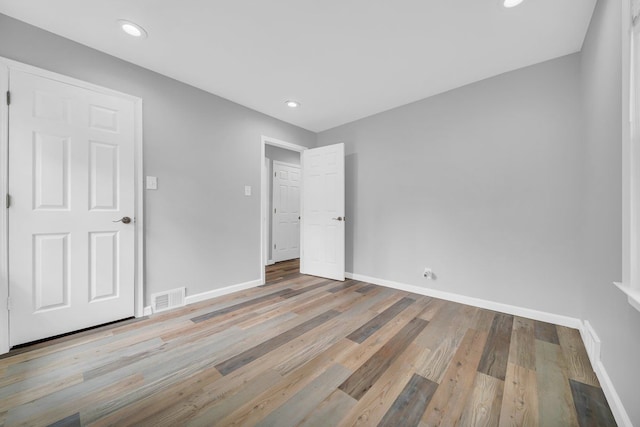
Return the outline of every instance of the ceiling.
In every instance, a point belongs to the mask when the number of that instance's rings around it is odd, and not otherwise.
[[[93,0],[0,0],[0,12],[107,53],[176,79],[287,122],[317,132],[483,79],[580,50],[597,0],[527,0],[517,8],[505,9],[499,0]],[[144,27],[150,35],[145,39],[135,39],[124,34],[115,22],[119,19],[128,19]],[[301,107],[292,110],[283,103],[289,99],[299,100]]]

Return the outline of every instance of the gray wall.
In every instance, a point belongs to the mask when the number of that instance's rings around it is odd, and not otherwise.
[[[0,14],[0,56],[19,61],[144,98],[144,173],[159,177],[159,190],[145,193],[147,305],[150,293],[185,285],[189,295],[260,278],[261,251],[260,244],[260,170],[261,134],[306,146],[315,146],[315,134],[264,115],[234,103],[5,16]],[[253,196],[244,197],[244,185],[253,186]]]
[[[505,74],[345,125],[319,134],[318,145],[344,142],[346,146],[347,192],[347,271],[538,310],[578,317],[583,313],[577,295],[582,278],[580,223],[583,196],[582,123],[578,80],[580,57],[576,54]],[[439,278],[435,282],[421,278],[424,267],[431,267]]]
[[[581,57],[582,75],[581,83],[584,102],[586,163],[585,186],[585,225],[584,234],[589,272],[582,285],[582,295],[584,302],[584,317],[590,321],[602,341],[602,361],[634,424],[640,426],[640,406],[638,402],[638,385],[640,381],[640,366],[638,357],[640,353],[640,313],[630,306],[625,295],[612,285],[612,281],[621,281],[622,252],[622,209],[622,123],[624,119],[622,111],[621,28],[621,2],[617,0],[599,0],[584,44]]]
[[[273,171],[273,161],[278,161],[297,165],[301,165],[300,153],[295,151],[289,150],[274,146],[266,145],[265,156],[270,162],[271,171]],[[267,203],[268,215],[268,228],[267,232],[268,248],[268,259],[271,260],[272,256],[273,240],[272,236],[273,206],[273,173],[269,174],[268,186],[269,190]]]
[[[266,145],[265,150],[265,157],[273,161],[278,161],[298,165],[300,165],[300,153],[295,151],[289,150],[274,146]]]

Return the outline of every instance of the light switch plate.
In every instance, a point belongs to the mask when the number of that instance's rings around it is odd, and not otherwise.
[[[247,185],[246,187],[245,185],[245,193],[244,191],[245,196],[251,196],[252,192],[252,187]]]
[[[146,189],[151,190],[157,190],[158,186],[158,182],[157,177],[151,176],[146,176]]]

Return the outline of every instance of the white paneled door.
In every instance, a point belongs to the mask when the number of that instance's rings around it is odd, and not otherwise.
[[[345,181],[344,158],[344,144],[337,144],[328,146],[302,151],[303,189],[302,218],[302,242],[301,273],[330,278],[336,280],[344,280],[345,260]]]
[[[135,236],[134,219],[135,189],[134,176],[135,102],[125,97],[111,96],[26,72],[10,70],[11,103],[9,112],[9,193],[12,197],[9,211],[9,254],[10,342],[12,346],[132,316],[134,312]]]
[[[299,258],[300,254],[300,195],[301,173],[300,167],[280,162],[274,160],[273,165],[274,174],[273,179],[273,239],[272,257],[275,262]]]

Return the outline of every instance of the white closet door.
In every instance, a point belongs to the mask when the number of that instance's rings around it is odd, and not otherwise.
[[[10,344],[16,345],[132,316],[134,312],[134,202],[134,101],[103,94],[26,72],[10,70],[11,101],[9,127],[9,192],[12,202],[9,212],[9,268],[11,308],[10,315]]]
[[[301,171],[299,166],[273,161],[273,230],[272,235],[273,244],[272,253],[274,262],[300,258],[300,203]]]

